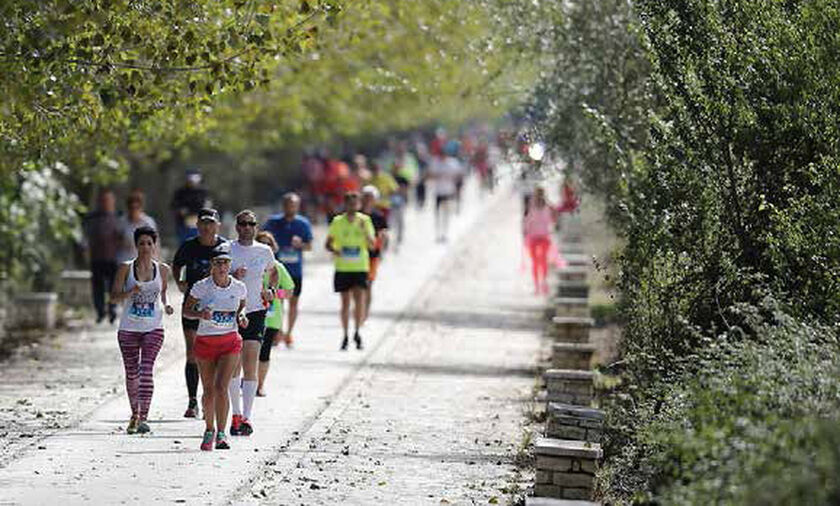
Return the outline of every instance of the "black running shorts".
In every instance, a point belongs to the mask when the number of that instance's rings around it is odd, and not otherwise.
[[[336,272],[334,276],[334,292],[344,292],[356,287],[366,289],[368,286],[368,271],[362,272]]]
[[[245,329],[240,328],[239,332],[244,342],[245,341],[256,341],[261,342],[265,328],[266,309],[252,312],[246,314],[249,324]]]

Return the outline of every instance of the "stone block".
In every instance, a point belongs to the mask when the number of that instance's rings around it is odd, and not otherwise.
[[[594,484],[594,476],[581,473],[569,473],[555,472],[553,475],[553,484],[558,485],[564,488],[570,487],[575,488],[592,488]]]
[[[557,297],[582,298],[589,298],[589,287],[588,283],[579,281],[559,281],[557,287]]]
[[[599,506],[598,503],[588,501],[572,500],[543,497],[526,497],[525,502],[525,506]]]
[[[559,281],[567,281],[572,282],[572,281],[585,283],[588,277],[589,270],[587,267],[577,266],[568,266],[558,270],[557,277]]]
[[[564,472],[572,470],[572,459],[568,457],[560,457],[545,455],[537,455],[536,469],[539,471],[556,472]],[[549,477],[549,483],[551,480]]]
[[[549,334],[555,341],[577,343],[585,343],[589,341],[589,333],[591,328],[594,324],[594,319],[587,317],[558,317],[552,318],[549,330]]]
[[[537,438],[534,444],[534,449],[535,455],[540,456],[580,458],[578,459],[598,461],[604,456],[600,444],[577,441],[564,440],[548,438]]]
[[[586,370],[590,369],[592,358],[596,350],[596,346],[585,343],[579,343],[555,342],[552,347],[552,364],[553,368],[562,369],[582,369]]]
[[[51,292],[38,292],[34,293],[20,293],[14,296],[13,300],[10,327],[17,329],[51,329],[55,328],[57,320],[57,316],[58,294]]]
[[[565,297],[554,297],[551,302],[551,303],[554,308],[554,312],[553,316],[565,317],[569,316],[574,317],[588,317],[590,313],[589,306],[589,302],[588,298]]]
[[[549,437],[561,439],[587,441],[587,429],[579,427],[567,425],[555,424],[550,422],[546,424],[546,436]]]
[[[590,405],[594,396],[594,373],[590,371],[550,369],[543,373],[543,377],[546,387],[546,400],[549,402],[558,402],[586,406]]]
[[[553,473],[551,470],[537,469],[536,474],[536,484],[551,484],[553,479]]]
[[[61,273],[58,285],[59,300],[64,305],[70,307],[83,307],[92,305],[92,292],[91,275],[90,271],[84,270],[68,270]]]
[[[535,484],[534,490],[534,494],[539,497],[563,498],[563,489],[557,485],[549,484]]]
[[[597,461],[591,460],[580,460],[579,463],[581,472],[584,472],[590,474],[595,474],[598,468]]]
[[[562,488],[562,498],[566,499],[575,500],[589,500],[593,498],[593,490],[589,488]]]
[[[602,410],[572,405],[566,405],[558,403],[553,403],[548,406],[550,413],[556,416],[561,416],[584,420],[594,420],[599,421],[602,423],[605,418],[605,414]]]
[[[574,267],[584,266],[588,266],[592,264],[592,256],[590,255],[578,253],[568,253],[564,252],[562,255],[564,260],[566,261],[567,266]]]

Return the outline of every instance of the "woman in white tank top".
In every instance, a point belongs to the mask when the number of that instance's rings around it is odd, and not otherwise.
[[[140,227],[133,233],[138,257],[120,266],[116,275],[110,299],[115,302],[125,300],[118,331],[118,340],[124,363],[127,393],[132,413],[127,429],[128,433],[148,433],[150,429],[146,420],[153,393],[153,373],[154,363],[162,345],[164,336],[162,321],[163,313],[170,315],[174,312],[166,298],[167,281],[170,271],[168,265],[152,260],[158,235],[151,227]]]

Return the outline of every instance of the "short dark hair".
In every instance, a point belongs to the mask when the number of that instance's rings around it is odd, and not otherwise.
[[[135,246],[139,241],[140,237],[144,235],[151,237],[153,243],[157,243],[158,235],[155,229],[149,226],[142,226],[135,229],[134,234],[134,238]]]

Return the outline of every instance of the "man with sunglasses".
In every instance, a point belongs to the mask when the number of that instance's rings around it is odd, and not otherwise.
[[[277,285],[277,272],[274,266],[274,254],[270,247],[255,240],[257,231],[257,221],[255,213],[249,210],[243,210],[236,217],[236,230],[239,238],[231,244],[232,271],[235,278],[245,283],[247,290],[245,310],[249,325],[240,331],[243,341],[240,363],[235,369],[229,385],[229,391],[233,414],[230,434],[248,436],[254,431],[250,419],[258,385],[258,361],[265,328],[266,304],[272,300],[274,291],[270,288]],[[263,289],[263,280],[266,273],[270,276],[269,289]],[[240,381],[240,369],[244,375]]]
[[[173,276],[178,282],[178,288],[184,295],[184,304],[188,300],[193,285],[210,274],[210,262],[216,247],[228,240],[218,235],[220,221],[219,214],[215,209],[204,208],[198,211],[197,218],[198,236],[186,240],[179,248],[176,253],[172,264]],[[182,316],[182,326],[186,347],[186,354],[185,377],[189,398],[188,407],[183,417],[196,418],[198,414],[197,391],[199,380],[199,372],[193,349],[194,342],[199,325],[199,319],[194,317]]]

